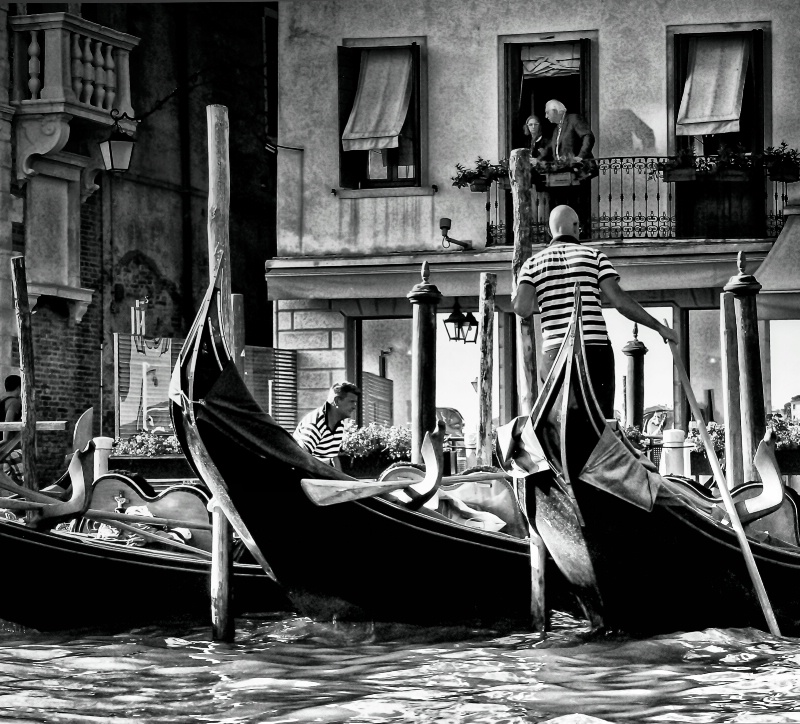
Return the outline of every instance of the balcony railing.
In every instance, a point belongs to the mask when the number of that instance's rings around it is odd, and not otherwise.
[[[697,157],[694,169],[665,170],[672,158],[664,156],[598,157],[596,178],[570,187],[567,198],[574,198],[583,208],[582,227],[590,227],[590,237],[596,240],[650,238],[773,238],[779,234],[783,224],[783,209],[787,200],[787,183],[770,180],[760,164],[741,171],[719,169],[716,157]],[[487,193],[487,245],[513,244],[511,187],[506,183],[493,185]],[[547,166],[541,173],[532,175],[538,187],[532,187],[532,238],[534,243],[547,242],[550,237],[547,225],[552,198],[565,199],[564,186],[548,186]]]
[[[14,35],[14,76],[12,102],[21,113],[43,113],[64,112],[105,125],[111,125],[110,109],[116,108],[133,116],[130,97],[129,52],[140,42],[137,38],[66,13],[47,13],[36,15],[23,15],[9,18]]]

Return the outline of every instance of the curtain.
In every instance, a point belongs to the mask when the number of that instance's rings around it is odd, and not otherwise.
[[[692,38],[689,42],[688,53],[688,72],[678,115],[676,134],[686,136],[738,132],[749,49],[748,40],[745,36],[733,35],[729,37],[717,36]]]
[[[523,69],[523,78],[548,77],[553,77],[579,74],[581,69],[581,62],[580,43],[557,43],[552,44],[529,46],[523,46],[521,50],[521,57]]]
[[[410,50],[402,48],[379,48],[362,51],[361,65],[356,98],[342,137],[343,149],[347,151],[398,148],[399,136],[408,112],[412,86],[412,56]]]

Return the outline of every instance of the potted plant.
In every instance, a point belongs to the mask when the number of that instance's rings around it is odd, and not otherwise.
[[[356,477],[364,477],[375,478],[392,463],[402,460],[410,460],[411,442],[411,432],[409,428],[384,425],[373,423],[360,428],[352,422],[346,425],[341,450],[345,472]]]
[[[509,172],[507,159],[501,159],[500,163],[494,164],[478,156],[474,167],[466,167],[461,164],[456,164],[457,174],[451,178],[453,187],[461,188],[468,186],[473,192],[484,192],[488,190],[492,183],[499,183],[503,186],[507,181]]]
[[[697,173],[696,162],[696,157],[692,148],[683,148],[678,151],[675,156],[667,160],[658,162],[655,169],[655,173],[659,173],[664,181],[669,182],[695,181]]]
[[[132,470],[142,475],[147,479],[172,478],[193,478],[195,475],[184,456],[176,435],[161,434],[145,431],[141,431],[130,437],[114,439],[109,464],[110,469],[119,469]]]
[[[797,149],[789,148],[785,140],[777,147],[769,147],[762,153],[762,159],[771,180],[775,181],[791,183],[796,182],[800,179],[800,153]]]
[[[746,181],[758,158],[755,154],[748,153],[740,143],[735,147],[730,147],[720,143],[718,152],[711,162],[710,171],[714,173],[717,181],[729,182],[734,181]]]

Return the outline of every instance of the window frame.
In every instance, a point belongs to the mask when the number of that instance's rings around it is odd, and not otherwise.
[[[761,80],[762,88],[763,116],[761,120],[764,147],[772,145],[772,29],[770,20],[760,22],[699,24],[695,25],[670,25],[666,26],[667,136],[667,155],[674,155],[679,147],[676,131],[676,124],[680,101],[675,99],[678,92],[676,79],[677,65],[679,61],[676,57],[676,36],[697,36],[716,35],[726,33],[752,33],[752,31],[761,31],[763,35],[760,61],[762,76]]]
[[[418,50],[414,52],[414,62],[412,102],[415,106],[418,137],[415,149],[415,163],[417,167],[414,179],[380,180],[366,179],[366,169],[363,177],[352,182],[347,181],[345,176],[347,172],[341,138],[343,130],[341,114],[339,120],[337,139],[339,151],[339,175],[338,184],[343,197],[365,196],[418,195],[414,190],[429,186],[428,156],[427,89],[427,36],[403,36],[399,37],[367,38],[343,38],[340,44],[340,48],[363,50],[382,47],[408,47],[416,45]],[[337,99],[341,98],[337,81]]]

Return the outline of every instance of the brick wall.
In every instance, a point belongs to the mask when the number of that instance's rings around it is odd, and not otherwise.
[[[79,324],[71,320],[66,302],[50,298],[41,298],[32,319],[35,373],[37,393],[37,415],[39,420],[67,420],[70,424],[66,433],[58,432],[39,433],[37,437],[37,462],[40,486],[51,483],[65,470],[64,455],[70,451],[73,424],[84,410],[93,406],[95,410],[95,433],[99,432],[101,314],[100,310],[102,209],[100,194],[94,194],[81,206],[81,286],[96,290],[93,300]]]
[[[277,348],[298,350],[298,419],[313,409],[320,406],[325,399],[332,384],[346,379],[345,338],[345,317],[341,312],[332,310],[330,302],[322,300],[287,300],[278,302],[278,317]]]

